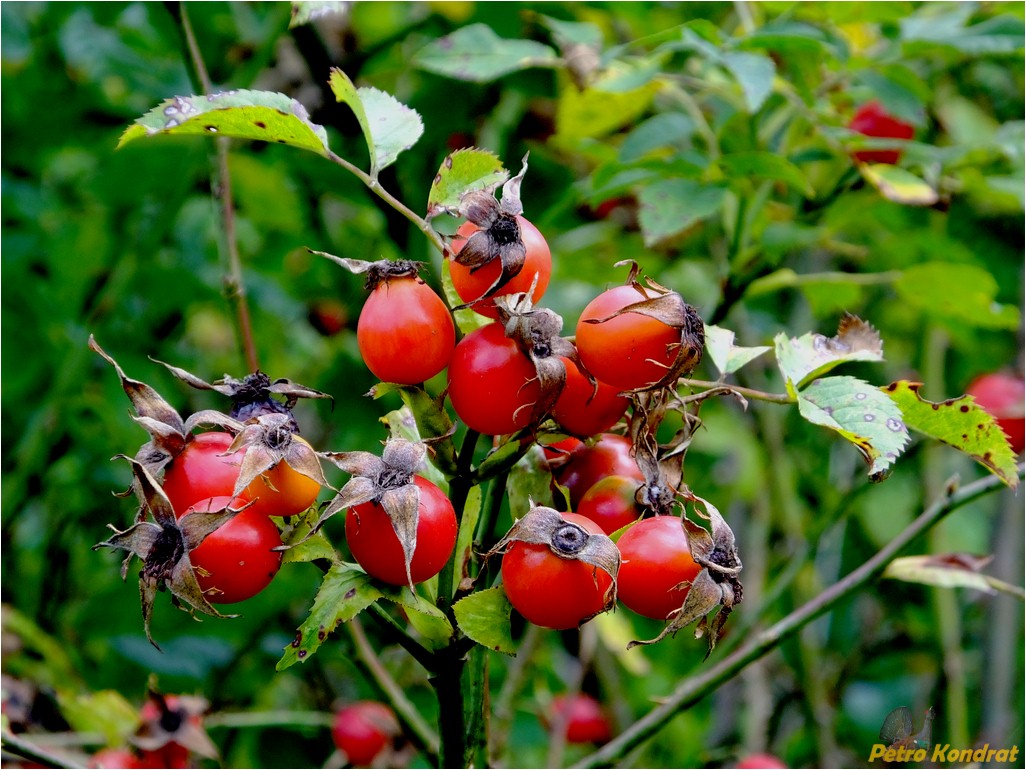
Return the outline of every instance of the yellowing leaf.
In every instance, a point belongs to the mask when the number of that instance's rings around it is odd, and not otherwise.
[[[876,188],[887,199],[897,203],[919,206],[931,206],[939,200],[937,192],[924,180],[901,168],[888,164],[860,164],[859,169],[865,179]]]
[[[919,392],[922,384],[903,380],[892,383],[882,389],[900,408],[905,422],[910,428],[958,449],[986,467],[1011,487],[1016,487],[1019,481],[1015,456],[1005,435],[992,415],[977,405],[971,396],[964,396],[936,403],[923,399]]]
[[[779,367],[786,380],[788,389],[792,394],[812,380],[823,375],[841,363],[857,361],[883,361],[882,341],[876,329],[870,324],[852,315],[845,315],[839,324],[837,335],[830,338],[818,333],[808,333],[797,338],[790,338],[784,333],[778,334],[774,339]]]

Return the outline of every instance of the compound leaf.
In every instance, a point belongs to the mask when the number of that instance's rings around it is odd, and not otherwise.
[[[138,138],[160,134],[222,136],[284,144],[326,155],[328,151],[327,135],[323,127],[311,122],[304,106],[294,99],[277,92],[246,90],[231,90],[207,95],[173,97],[139,118],[122,135],[118,143],[118,148]]]
[[[373,584],[370,576],[354,564],[343,563],[333,565],[325,575],[314,601],[310,614],[300,627],[294,640],[285,650],[276,667],[276,671],[281,671],[300,661],[304,661],[320,647],[330,633],[342,623],[347,622],[383,596],[382,592]]]
[[[839,364],[856,361],[883,361],[882,342],[877,330],[870,324],[852,315],[845,315],[840,322],[837,335],[831,338],[817,333],[808,333],[797,338],[790,338],[784,333],[778,334],[774,339],[778,365],[785,378],[789,392],[793,395],[807,383],[825,374]]]
[[[705,340],[706,348],[716,368],[723,374],[731,374],[764,353],[772,349],[768,346],[748,347],[741,347],[734,345],[735,332],[713,325],[705,325]]]
[[[958,449],[986,467],[1012,488],[1018,485],[1016,458],[1006,436],[992,415],[977,405],[971,396],[963,396],[936,403],[923,399],[920,393],[921,384],[903,380],[892,383],[882,389],[898,406],[908,427]]]
[[[551,47],[531,40],[513,40],[500,38],[487,24],[477,23],[462,28],[446,36],[431,42],[415,54],[412,60],[413,65],[426,71],[460,80],[482,83],[491,81],[513,72],[532,67],[543,66],[553,66],[559,61],[556,53]]]
[[[803,417],[811,423],[832,429],[856,446],[870,465],[870,480],[879,481],[886,477],[888,469],[903,451],[910,437],[898,406],[879,389],[859,379],[847,376],[835,376],[816,380],[797,394],[799,410]]]
[[[474,592],[456,603],[453,608],[459,627],[467,637],[487,648],[515,657],[516,651],[511,635],[510,615],[511,607],[504,591],[499,587]]]
[[[499,158],[491,151],[475,148],[462,148],[451,153],[446,157],[433,181],[429,192],[427,210],[429,219],[447,210],[455,210],[458,206],[461,198],[467,191],[491,189],[505,182],[509,175]]]

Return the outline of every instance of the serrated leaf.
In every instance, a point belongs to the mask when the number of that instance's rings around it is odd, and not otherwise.
[[[724,374],[731,374],[764,353],[772,349],[768,346],[746,347],[734,346],[735,332],[713,325],[705,325],[705,346],[717,370]]]
[[[740,152],[722,156],[717,162],[731,178],[760,178],[784,183],[808,197],[812,197],[815,193],[808,180],[800,169],[785,158],[771,152]]]
[[[639,219],[646,246],[651,246],[668,237],[679,234],[698,221],[711,217],[722,208],[727,191],[723,186],[706,184],[688,179],[666,179],[647,186],[639,194]]]
[[[771,93],[776,70],[773,60],[767,56],[759,54],[743,52],[729,52],[722,56],[722,62],[741,86],[744,93],[746,105],[750,114],[756,113]]]
[[[502,588],[498,587],[474,592],[452,606],[458,625],[466,636],[486,648],[512,656],[516,656],[516,649],[511,636],[510,612],[512,608]]]
[[[878,164],[858,164],[860,173],[871,184],[887,199],[897,203],[918,206],[931,206],[939,200],[938,192],[924,180],[908,171],[893,165],[876,163]]]
[[[61,716],[65,718],[73,731],[86,734],[102,734],[107,745],[116,745],[124,743],[127,738],[134,733],[139,723],[139,712],[137,707],[130,703],[118,691],[110,690],[76,694],[61,690],[57,693]]]
[[[411,63],[418,68],[441,75],[461,80],[480,83],[489,82],[510,73],[531,67],[553,66],[559,61],[556,52],[550,47],[531,40],[508,39],[500,38],[487,24],[477,23],[462,28],[427,45],[414,55]]]
[[[315,598],[310,614],[300,627],[294,641],[285,648],[283,656],[276,665],[276,670],[281,671],[300,661],[306,661],[339,625],[350,620],[383,596],[381,590],[373,584],[370,576],[356,565],[344,563],[333,565],[325,575]]]
[[[879,481],[886,477],[887,470],[903,451],[909,439],[901,411],[894,402],[878,388],[856,378],[845,376],[819,378],[797,394],[800,414],[809,422],[834,430],[857,447],[870,465],[870,480]]]
[[[777,361],[791,395],[810,381],[825,374],[839,364],[857,361],[883,361],[882,340],[873,326],[855,316],[845,315],[840,322],[837,335],[830,338],[818,333],[807,333],[797,338],[789,338],[786,333],[779,333],[774,339]]]
[[[454,560],[454,573],[459,580],[464,576],[466,564],[471,555],[477,524],[479,520],[482,506],[482,489],[480,485],[473,485],[470,489],[463,510],[458,532]]]
[[[902,299],[930,315],[946,323],[982,328],[1016,330],[1020,322],[1020,311],[1012,305],[1002,305],[996,302],[999,287],[993,275],[983,268],[970,264],[939,262],[928,262],[907,267],[896,282],[895,287]]]
[[[281,143],[325,155],[328,151],[327,136],[324,127],[310,122],[305,106],[282,93],[240,89],[207,95],[177,96],[167,100],[135,121],[122,135],[117,145],[118,149],[136,139],[157,134],[224,136],[243,139]]]
[[[450,153],[442,163],[432,183],[428,197],[427,212],[429,218],[447,210],[455,210],[459,205],[461,197],[468,191],[493,189],[507,180],[509,174],[496,154],[490,151],[476,148],[463,148]],[[462,304],[462,300],[457,300],[454,304]]]
[[[337,101],[347,104],[351,108],[361,127],[367,144],[371,163],[371,175],[375,176],[384,168],[393,163],[401,152],[412,147],[423,133],[423,125],[419,114],[390,95],[377,89],[366,87],[358,89],[342,70],[333,68],[328,82]]]
[[[352,0],[294,0],[291,4],[292,8],[291,17],[289,25],[289,29],[309,23],[323,17],[333,15],[342,15],[347,13],[352,4]]]
[[[983,465],[1014,489],[1019,483],[1015,456],[1006,436],[992,415],[977,405],[971,396],[964,396],[936,403],[923,399],[919,391],[922,384],[903,380],[881,388],[898,406],[908,427],[962,451]]]
[[[434,645],[441,645],[445,643],[451,638],[453,631],[451,624],[443,612],[425,599],[404,586],[400,589],[385,592],[384,597],[389,600],[400,605],[405,609],[410,625],[422,636]]]
[[[893,560],[886,569],[882,577],[922,584],[948,588],[959,587],[972,588],[988,594],[993,594],[998,591],[1011,594],[1021,599],[1026,598],[1023,589],[979,572],[980,565],[973,556],[968,560],[961,554],[947,554],[938,556],[923,555],[898,558]],[[983,559],[981,563],[986,564],[991,559]]]
[[[339,560],[338,554],[322,531],[316,532],[313,536],[309,535],[313,523],[317,521],[318,511],[316,507],[300,516],[293,517],[283,532],[283,545],[290,547],[283,552],[283,563],[295,563],[310,562],[320,559],[324,559],[333,563]]]

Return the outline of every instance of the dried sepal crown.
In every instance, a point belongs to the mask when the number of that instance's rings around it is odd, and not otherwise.
[[[742,567],[736,548],[734,534],[714,505],[692,494],[691,499],[703,507],[705,512],[699,511],[699,515],[709,521],[710,529],[705,528],[682,516],[693,560],[702,568],[694,580],[681,608],[657,637],[646,641],[632,641],[627,647],[658,642],[668,635],[672,636],[682,629],[697,621],[696,638],[706,635],[708,643],[707,656],[711,653],[733,608],[743,600],[743,590],[739,578]],[[710,622],[707,616],[718,606],[719,610]]]
[[[137,491],[142,508],[154,519],[139,521],[123,532],[109,525],[114,534],[109,539],[94,546],[129,551],[122,567],[122,578],[126,580],[128,563],[134,555],[143,561],[139,584],[145,632],[149,641],[159,649],[152,637],[150,627],[153,605],[157,591],[167,587],[177,600],[183,601],[193,609],[218,617],[225,617],[210,605],[196,579],[189,555],[207,536],[232,519],[244,506],[236,508],[229,507],[208,511],[194,511],[176,520],[172,505],[156,480],[143,464],[126,456],[120,456],[131,464],[134,478],[133,488]]]
[[[456,213],[481,228],[469,237],[460,251],[451,256],[454,261],[469,268],[473,272],[498,259],[501,267],[500,275],[479,299],[489,298],[520,273],[526,261],[526,250],[517,218],[523,211],[520,193],[521,184],[528,168],[527,157],[525,154],[521,171],[503,184],[501,200],[496,200],[491,190],[475,190],[464,193]]]
[[[332,399],[330,395],[283,378],[271,380],[269,376],[259,370],[247,375],[240,380],[226,374],[223,378],[209,383],[185,370],[157,360],[173,374],[173,375],[194,388],[213,391],[230,398],[232,405],[229,416],[241,422],[263,415],[276,414],[287,415],[292,432],[298,433],[299,429],[292,412],[299,398]],[[273,396],[284,396],[283,402]]]
[[[214,425],[235,432],[242,429],[241,423],[231,417],[212,410],[201,410],[184,419],[155,389],[145,383],[128,377],[115,359],[105,352],[91,335],[88,342],[89,347],[113,367],[119,378],[123,389],[136,411],[132,418],[150,434],[151,440],[142,445],[134,457],[149,473],[158,476],[167,464],[183,451],[193,430],[200,425]]]
[[[366,290],[372,290],[382,283],[391,279],[407,277],[417,278],[425,263],[412,260],[387,260],[368,261],[350,258],[339,257],[326,252],[309,249],[311,253],[329,259],[355,275],[366,275],[365,286]]]
[[[413,583],[410,568],[417,541],[417,527],[419,519],[420,491],[414,480],[415,473],[422,465],[427,451],[424,444],[391,437],[386,443],[381,457],[366,451],[323,453],[321,454],[352,477],[329,503],[311,529],[310,536],[317,532],[328,519],[339,512],[369,502],[377,503],[385,510],[403,550],[407,581],[412,589]]]
[[[282,462],[297,472],[313,480],[322,486],[330,486],[324,476],[317,453],[307,442],[298,438],[293,429],[294,422],[289,415],[274,413],[258,415],[246,422],[227,450],[228,454],[246,449],[233,495],[240,495],[253,481]]]
[[[145,751],[157,751],[171,743],[178,744],[193,753],[211,759],[218,759],[219,752],[202,725],[201,717],[210,705],[204,698],[184,695],[166,696],[151,688],[147,697],[153,708],[143,707],[143,720],[134,735],[128,739],[132,744]]]
[[[517,542],[547,546],[558,558],[583,562],[607,573],[612,580],[604,598],[604,605],[600,613],[607,611],[614,606],[616,599],[617,578],[621,560],[620,553],[614,542],[605,534],[590,533],[579,525],[566,519],[554,509],[544,506],[533,506],[526,515],[516,521],[504,537],[493,547],[488,556],[504,552]],[[582,624],[594,616],[590,616],[581,620]]]
[[[537,426],[548,414],[558,400],[566,381],[565,357],[583,369],[576,347],[569,339],[560,336],[563,326],[563,319],[553,311],[545,308],[535,308],[531,298],[535,287],[533,283],[527,292],[499,296],[495,300],[499,321],[503,326],[506,337],[515,342],[520,350],[532,362],[540,388],[540,396],[531,406],[530,426]]]
[[[694,370],[702,360],[705,341],[704,323],[694,307],[684,301],[679,293],[657,283],[650,278],[646,278],[644,286],[637,280],[641,269],[633,259],[616,262],[616,266],[631,265],[626,284],[638,290],[638,300],[603,318],[585,319],[585,323],[594,324],[603,323],[613,318],[632,313],[650,317],[678,331],[681,337],[676,344],[676,353],[673,361],[659,380],[641,389],[646,390],[675,387],[678,379]]]

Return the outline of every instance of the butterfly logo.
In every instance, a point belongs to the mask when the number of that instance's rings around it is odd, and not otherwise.
[[[935,713],[932,707],[926,711],[922,729],[917,733],[913,734],[914,727],[912,712],[908,705],[893,710],[886,717],[880,731],[880,740],[889,747],[894,748],[919,749],[929,749],[931,745],[932,723]]]

